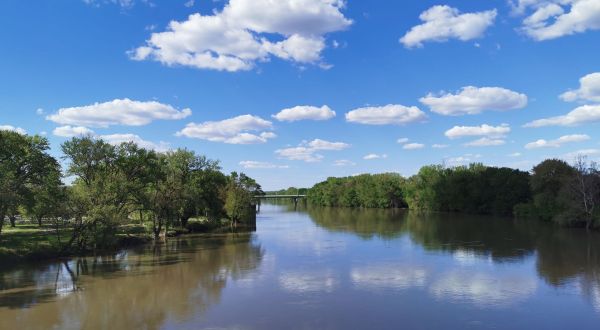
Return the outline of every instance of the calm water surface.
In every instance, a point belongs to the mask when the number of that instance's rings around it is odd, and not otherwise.
[[[423,214],[401,211],[332,209],[290,210],[283,206],[263,206],[255,233],[190,237],[170,241],[164,245],[125,251],[116,255],[23,267],[0,272],[0,329],[354,329],[600,329],[600,234],[582,231],[559,229],[533,222],[451,214]]]

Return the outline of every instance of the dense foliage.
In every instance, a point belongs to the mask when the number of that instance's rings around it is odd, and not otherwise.
[[[406,199],[410,209],[418,209],[486,214],[508,215],[512,214],[515,205],[529,201],[531,197],[529,185],[529,173],[509,168],[486,167],[480,164],[472,164],[468,166],[462,166],[450,168],[445,168],[441,166],[425,166],[414,176],[409,179],[406,186]]]
[[[487,167],[481,164],[474,164],[449,168],[439,165],[424,166],[415,176],[405,179],[396,174],[364,175],[341,178],[329,178],[325,181],[317,184],[308,191],[308,200],[312,205],[329,206],[379,208],[406,207],[417,210],[461,212],[478,214],[515,215],[522,217],[534,217],[568,226],[600,227],[600,211],[597,206],[600,202],[600,172],[595,163],[588,163],[582,159],[578,159],[573,166],[561,160],[550,160],[545,161],[534,167],[531,173],[508,168]]]
[[[536,217],[546,221],[551,221],[568,226],[580,226],[588,228],[600,227],[600,211],[598,207],[600,203],[600,171],[596,163],[588,163],[582,158],[578,158],[573,166],[561,160],[554,159],[546,160],[534,167],[531,182],[531,188],[533,195],[533,200],[529,203],[517,206],[514,213],[518,216],[525,216]]]
[[[201,217],[210,222],[220,222],[222,218],[228,218],[236,224],[248,215],[253,195],[261,190],[260,186],[252,179],[243,174],[232,173],[229,177],[223,174],[217,161],[210,160],[191,151],[181,149],[160,153],[142,148],[133,143],[124,143],[115,146],[98,139],[87,137],[74,138],[61,145],[67,166],[64,174],[71,182],[70,186],[63,185],[61,170],[57,161],[47,153],[48,145],[47,139],[37,136],[26,136],[14,132],[0,131],[0,233],[6,216],[15,226],[15,220],[19,215],[35,220],[41,227],[43,220],[54,229],[49,235],[55,235],[62,250],[84,251],[102,249],[115,246],[120,228],[126,225],[137,224],[150,233],[157,239],[163,236],[173,227],[185,228],[190,218]]]
[[[325,181],[317,184],[310,189],[307,194],[308,202],[314,205],[325,206],[357,207],[376,208],[406,207],[403,190],[406,186],[406,180],[398,174],[386,173],[374,175],[365,174],[356,176],[341,178],[329,178]]]

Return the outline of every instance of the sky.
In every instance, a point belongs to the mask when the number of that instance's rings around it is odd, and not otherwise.
[[[545,158],[555,157],[572,161],[577,154],[587,155],[592,161],[600,158],[600,0],[442,0],[372,1],[312,0],[89,0],[35,1],[7,0],[0,2],[0,129],[45,135],[51,143],[53,156],[61,157],[60,144],[74,136],[91,135],[114,144],[129,140],[161,152],[183,147],[220,161],[224,171],[244,171],[268,190],[293,186],[308,187],[331,176],[348,176],[363,173],[396,172],[409,177],[427,164],[464,165],[473,162],[528,170]]]

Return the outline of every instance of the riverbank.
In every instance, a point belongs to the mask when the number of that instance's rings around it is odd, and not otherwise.
[[[66,249],[65,244],[71,237],[72,231],[63,229],[58,236],[55,229],[48,225],[39,226],[32,224],[17,224],[16,227],[9,227],[4,229],[0,238],[0,271],[25,262],[46,261],[72,257],[94,255],[92,250],[79,250],[72,248]],[[96,251],[96,254],[109,253],[131,247],[150,243],[154,241],[153,235],[149,232],[145,226],[138,224],[127,224],[119,227],[116,236],[115,244],[109,248]],[[166,237],[176,237],[184,235],[204,233],[216,233],[232,230],[228,220],[223,220],[216,222],[210,222],[203,219],[189,221],[185,228],[177,227],[170,229]],[[237,230],[246,229],[246,226],[238,226]]]

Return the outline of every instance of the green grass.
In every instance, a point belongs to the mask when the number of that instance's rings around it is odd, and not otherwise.
[[[36,225],[18,225],[15,227],[5,226],[0,236],[0,261],[2,264],[16,261],[23,259],[28,259],[47,258],[58,255],[60,251],[60,246],[58,243],[58,238],[53,230],[47,227],[39,227]],[[64,241],[68,240],[70,236],[70,231],[63,231],[61,234],[61,240]]]
[[[55,231],[53,227],[46,225],[40,227],[33,224],[19,224],[13,228],[9,224],[5,224],[0,235],[0,268],[5,265],[14,264],[26,260],[38,260],[56,258],[61,257],[64,252]],[[148,242],[152,238],[151,229],[148,224],[131,223],[119,227],[116,234],[118,243],[117,246],[122,247]],[[210,232],[223,227],[227,227],[224,221],[211,222],[204,218],[194,218],[189,221],[187,228],[169,228],[169,236],[177,236],[182,234]],[[72,232],[69,229],[61,230],[60,241],[63,245],[70,240]]]

